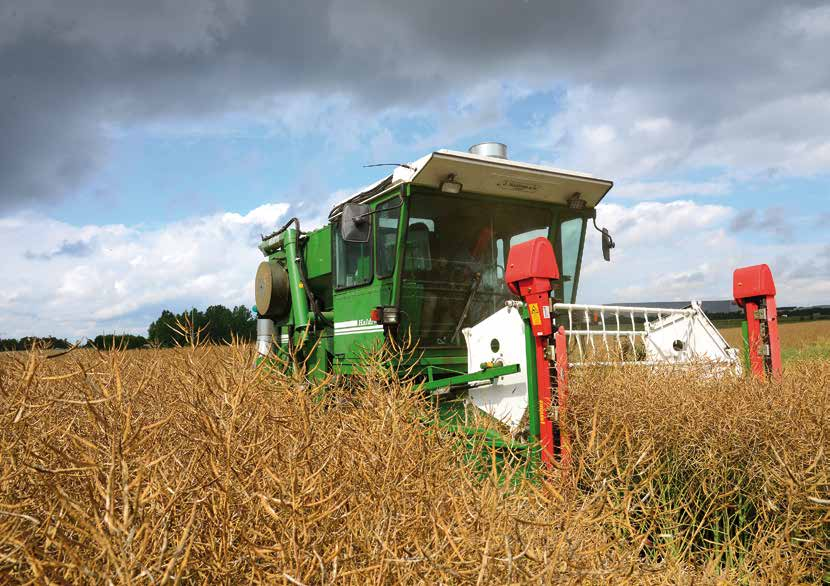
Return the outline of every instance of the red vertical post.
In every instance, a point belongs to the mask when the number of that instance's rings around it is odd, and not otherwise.
[[[540,405],[540,442],[542,450],[542,461],[548,468],[553,466],[555,454],[555,441],[552,422],[549,416],[551,404],[551,384],[549,370],[550,366],[545,357],[545,343],[537,337],[536,345],[538,393]]]
[[[550,410],[552,402],[552,383],[550,373],[550,362],[547,352],[550,336],[552,332],[552,323],[550,315],[550,303],[549,292],[535,293],[528,291],[523,297],[528,309],[530,323],[533,334],[536,359],[537,388],[539,403],[540,441],[542,452],[542,462],[548,467],[552,467],[555,460],[555,442],[553,424],[550,418]],[[542,283],[535,283],[538,288]]]
[[[564,326],[560,325],[554,337],[555,341],[555,349],[559,414],[561,462],[562,469],[567,471],[571,463],[571,447],[570,438],[567,429],[561,424],[566,417],[568,405],[568,364],[567,341]]]
[[[756,301],[748,300],[744,302],[744,307],[747,324],[747,336],[748,342],[749,362],[752,375],[760,379],[765,378],[765,367],[763,357],[758,350],[762,343],[760,327],[760,322],[754,316],[759,307]]]
[[[778,328],[778,324],[777,307],[774,295],[766,297],[766,308],[768,336],[770,355],[770,367],[772,378],[779,378],[782,373],[782,367],[780,343]]]
[[[549,414],[551,406],[552,384],[550,371],[551,361],[548,350],[553,332],[550,301],[550,292],[552,288],[552,280],[558,280],[560,276],[553,249],[549,240],[540,237],[511,247],[504,279],[514,294],[521,296],[527,307],[529,325],[534,339],[534,346],[539,406],[540,440],[542,452],[542,461],[548,468],[553,465],[555,457],[555,442],[553,424]]]
[[[781,374],[782,366],[779,341],[777,308],[775,300],[776,289],[770,270],[766,264],[735,269],[733,277],[733,295],[737,304],[745,310],[747,326],[748,355],[751,375],[764,380],[769,377],[778,378]]]

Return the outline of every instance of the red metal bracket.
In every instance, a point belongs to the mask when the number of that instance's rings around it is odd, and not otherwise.
[[[777,311],[775,299],[776,291],[774,281],[768,265],[762,264],[735,269],[733,276],[733,296],[737,304],[745,310],[747,329],[746,352],[751,373],[757,378],[764,380],[770,377],[780,378],[782,366],[781,361]]]

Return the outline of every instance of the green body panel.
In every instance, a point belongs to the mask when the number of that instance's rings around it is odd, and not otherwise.
[[[383,288],[378,281],[367,285],[338,292],[334,296],[334,306],[335,322],[333,350],[335,370],[345,374],[351,374],[355,365],[359,366],[362,354],[380,346],[385,338],[383,327],[370,320],[370,311],[382,304]],[[391,286],[387,286],[387,297]]]
[[[312,280],[322,277],[327,277],[330,282],[330,277],[332,269],[331,240],[331,226],[327,226],[308,234],[308,237],[304,252],[304,260],[306,264],[308,278]]]
[[[332,270],[332,251],[331,230],[330,225],[308,234],[303,253],[303,257],[310,285],[313,293],[321,301],[321,309],[328,310],[333,310],[333,290],[331,274]]]

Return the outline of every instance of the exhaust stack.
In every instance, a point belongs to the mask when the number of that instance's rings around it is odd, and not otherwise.
[[[484,142],[471,146],[468,150],[469,153],[477,155],[501,159],[508,159],[508,153],[506,144],[495,142]]]

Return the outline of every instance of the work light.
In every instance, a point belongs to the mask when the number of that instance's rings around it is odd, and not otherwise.
[[[442,192],[452,194],[457,194],[461,191],[463,187],[461,183],[455,181],[455,174],[449,174],[446,179],[446,180],[442,182],[440,188]]]

